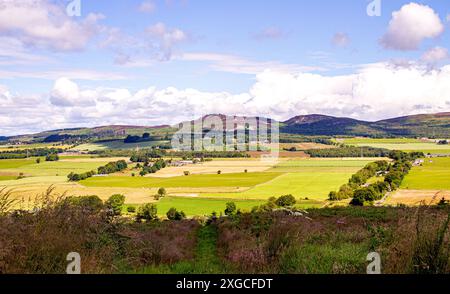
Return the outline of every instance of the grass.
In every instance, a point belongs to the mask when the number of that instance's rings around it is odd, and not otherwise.
[[[135,143],[124,143],[123,140],[115,140],[113,141],[92,143],[82,144],[72,149],[76,151],[94,151],[110,149],[116,150],[119,149],[130,149],[143,148],[147,148],[165,143],[168,141],[154,141]]]
[[[330,191],[336,190],[342,185],[347,182],[352,173],[338,173],[317,172],[313,173],[287,173],[280,176],[269,182],[257,186],[245,192],[233,193],[207,194],[204,196],[227,197],[235,199],[267,199],[273,196],[277,197],[282,195],[291,194],[298,199],[308,198],[312,200],[326,200]]]
[[[14,180],[18,177],[16,176],[0,176],[0,181],[7,181]]]
[[[237,208],[242,210],[249,211],[254,207],[260,205],[264,203],[264,201],[254,200],[241,200],[219,199],[202,198],[194,197],[165,197],[156,203],[158,210],[158,214],[163,217],[165,217],[167,212],[170,208],[175,208],[178,210],[184,211],[188,216],[197,216],[210,215],[214,211],[219,214],[225,210],[226,204],[228,202],[235,202]],[[138,206],[137,204],[132,206]]]
[[[0,170],[3,169],[8,169],[17,168],[33,164],[37,163],[34,161],[37,159],[2,159],[4,160],[0,160]]]
[[[413,167],[409,174],[405,178],[401,186],[402,189],[425,190],[450,190],[450,157],[442,157],[440,158],[425,159],[423,166]]]
[[[149,188],[154,187],[163,187],[167,188],[184,187],[190,188],[205,187],[251,187],[258,184],[266,182],[280,175],[276,173],[235,173],[233,174],[217,174],[195,175],[166,178],[142,177],[123,177],[119,176],[99,177],[95,177],[79,182],[82,184],[89,187],[131,187],[136,188],[145,187]]]
[[[18,165],[17,163],[15,167],[3,168],[6,170],[12,172],[21,172],[26,175],[33,176],[67,176],[71,172],[79,173],[86,172],[92,170],[96,170],[100,166],[107,164],[110,161],[106,158],[105,161],[92,160],[92,161],[85,160],[81,161],[66,161],[46,162],[44,161],[39,164],[35,163],[35,161],[28,160],[28,162],[23,165]]]
[[[330,191],[336,190],[342,185],[347,182],[351,175],[373,160],[345,159],[308,159],[304,160],[297,160],[283,161],[270,171],[283,172],[283,174],[269,181],[256,186],[244,192],[204,194],[207,197],[224,197],[236,199],[267,199],[273,196],[277,197],[281,195],[291,194],[298,199],[308,198],[311,200],[316,200],[311,207],[317,207],[317,201],[326,200]]]
[[[358,144],[374,144],[372,143],[381,144],[399,144],[416,143],[420,143],[424,142],[418,139],[410,138],[346,138],[344,139],[338,139],[334,141],[339,142],[351,145]]]
[[[366,138],[362,139],[356,138],[346,139],[344,141],[345,144],[361,147],[364,146],[368,146],[376,148],[382,148],[392,150],[399,150],[407,152],[419,151],[420,152],[435,154],[450,154],[450,145],[440,145],[433,142],[424,142],[420,140],[416,139],[372,139]]]
[[[217,242],[218,234],[216,226],[212,225],[207,225],[200,228],[197,233],[197,243],[194,260],[178,262],[171,265],[160,265],[156,266],[154,265],[146,267],[137,272],[141,274],[213,274],[224,273],[227,271],[217,255]]]

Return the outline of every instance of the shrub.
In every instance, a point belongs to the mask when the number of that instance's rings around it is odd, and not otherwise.
[[[185,213],[182,211],[177,211],[177,209],[175,208],[170,208],[166,215],[169,220],[172,220],[177,221],[185,219],[186,217]]]
[[[149,221],[157,219],[157,209],[156,205],[151,203],[149,203],[142,205],[138,210],[137,215],[136,217],[137,221],[146,220],[144,221]]]
[[[157,193],[159,197],[165,197],[167,194],[167,192],[165,188],[162,187],[158,189]]]
[[[106,207],[112,210],[113,215],[117,216],[120,215],[125,201],[125,196],[120,194],[114,194],[116,195],[112,195],[105,203]]]
[[[236,213],[236,204],[233,202],[228,202],[227,204],[226,202],[226,207],[225,212],[224,210],[225,215],[230,216]]]
[[[48,154],[45,159],[47,161],[58,161],[59,159],[59,158],[58,154],[54,153],[50,154]]]
[[[276,203],[277,206],[282,207],[289,207],[295,205],[296,201],[295,197],[293,195],[289,194],[290,195],[284,195],[278,198],[275,203]]]
[[[88,210],[94,212],[99,212],[102,208],[103,210],[104,206],[103,202],[98,196],[94,195],[89,195],[91,196],[77,196],[79,197],[72,196],[65,199],[64,203],[80,207],[83,209]]]
[[[189,176],[190,175],[190,171],[185,171],[183,172],[185,176]]]
[[[127,212],[130,213],[135,213],[136,211],[136,207],[134,206],[128,206],[127,208]]]

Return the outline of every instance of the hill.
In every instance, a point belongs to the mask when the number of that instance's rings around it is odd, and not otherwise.
[[[450,138],[450,112],[443,113],[411,115],[372,122],[343,117],[338,117],[316,114],[296,116],[280,123],[280,133],[295,134],[309,136],[356,136],[379,137],[419,137],[442,138]],[[82,128],[60,129],[33,134],[5,137],[0,136],[0,140],[27,142],[45,142],[50,143],[63,141],[67,143],[78,141],[94,141],[124,139],[128,136],[140,136],[145,133],[149,133],[153,140],[167,140],[178,128],[180,124],[175,126],[164,125],[154,126],[113,125],[90,128]],[[234,116],[236,121],[251,120],[258,121],[262,120],[270,124],[272,120],[267,118]],[[215,114],[222,122],[229,118],[221,114]],[[205,116],[191,122],[205,121]],[[204,128],[203,132],[208,131],[210,128]]]
[[[327,135],[332,136],[336,135],[380,137],[393,137],[397,136],[408,137],[441,137],[446,138],[450,137],[450,112],[445,113],[413,115],[372,122],[363,121],[349,118],[344,118],[314,114],[294,117],[282,123],[281,132],[288,133],[306,135]]]

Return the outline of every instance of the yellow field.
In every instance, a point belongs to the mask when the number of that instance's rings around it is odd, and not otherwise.
[[[161,170],[154,174],[150,175],[152,177],[161,177],[163,178],[180,176],[184,175],[184,171],[188,171],[192,174],[216,174],[220,170],[222,174],[231,173],[243,173],[246,169],[248,173],[253,172],[262,172],[267,170],[278,164],[279,161],[275,161],[271,162],[259,160],[244,159],[242,160],[214,160],[209,162],[205,162],[196,164],[189,164],[184,166],[176,167],[167,167]]]
[[[404,190],[402,189],[397,191],[386,200],[385,205],[395,205],[399,204],[412,205],[419,205],[422,203],[429,205],[432,204],[436,204],[443,198],[450,201],[450,191],[428,190]]]

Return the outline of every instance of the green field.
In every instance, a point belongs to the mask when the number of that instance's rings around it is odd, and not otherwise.
[[[123,140],[113,140],[115,141],[102,142],[83,144],[75,147],[70,150],[79,151],[94,151],[111,149],[115,150],[120,149],[129,149],[144,148],[148,148],[153,146],[163,144],[168,142],[166,141],[154,141],[135,143],[124,143]]]
[[[39,164],[37,164],[34,160],[25,165],[12,168],[7,168],[1,170],[5,171],[17,173],[23,173],[27,176],[67,176],[71,172],[79,173],[86,172],[91,170],[95,170],[99,167],[108,163],[109,161],[106,157],[104,161],[91,161],[93,162],[83,161],[78,162],[76,161],[66,161],[46,162],[44,161]]]
[[[160,187],[171,188],[183,187],[188,188],[211,187],[249,187],[266,182],[282,174],[269,172],[267,173],[261,172],[263,173],[246,173],[224,174],[219,175],[215,174],[207,174],[184,176],[165,178],[143,177],[125,177],[119,176],[99,177],[95,177],[79,182],[83,185],[90,187],[119,187],[140,188],[144,187],[151,188],[151,187],[156,188]]]
[[[25,166],[34,164],[36,163],[35,159],[8,159],[4,160],[0,160],[0,170],[17,168]]]
[[[323,160],[308,159],[304,160],[293,160],[282,162],[271,170],[284,173],[272,180],[256,186],[244,192],[218,193],[208,193],[203,195],[206,197],[221,197],[237,199],[267,199],[272,196],[276,197],[287,194],[291,194],[298,199],[326,200],[330,191],[336,190],[342,185],[347,182],[351,175],[372,161],[366,160],[357,160],[359,159],[349,160],[329,159]]]
[[[397,144],[418,143],[424,143],[421,140],[412,138],[345,138],[341,139],[337,139],[334,141],[338,142],[343,143],[350,145],[363,144]]]
[[[14,180],[18,177],[16,176],[0,176],[0,181],[7,181]]]
[[[264,201],[248,201],[242,200],[238,201],[223,199],[194,198],[184,197],[166,197],[157,202],[158,214],[164,216],[169,209],[173,207],[179,210],[185,211],[189,216],[195,216],[210,215],[214,211],[218,214],[224,211],[227,202],[234,201],[238,209],[250,211],[254,207],[260,205],[264,203]]]
[[[210,215],[213,211],[218,214],[223,213],[228,202],[235,202],[237,209],[244,211],[249,211],[254,207],[265,203],[267,201],[261,200],[247,200],[225,199],[210,198],[184,197],[165,197],[156,203],[158,211],[158,215],[164,217],[169,209],[172,208],[183,211],[189,216],[197,216]],[[304,209],[311,208],[316,208],[323,205],[321,202],[313,201],[314,200],[306,201],[305,200],[297,202],[297,207]],[[127,207],[132,205],[125,205],[124,211],[125,213]],[[133,206],[137,207],[140,205],[134,205]]]
[[[450,154],[450,145],[440,145],[436,143],[432,142],[426,142],[416,139],[402,138],[382,139],[360,138],[350,138],[348,139],[342,139],[342,141],[338,139],[337,142],[345,143],[346,144],[360,147],[367,146],[378,148],[382,148],[392,150],[399,150],[407,152],[417,151],[421,152],[434,154]]]
[[[423,166],[413,167],[409,174],[405,178],[401,186],[402,189],[423,190],[450,190],[450,157],[443,157],[439,158],[425,159]]]

